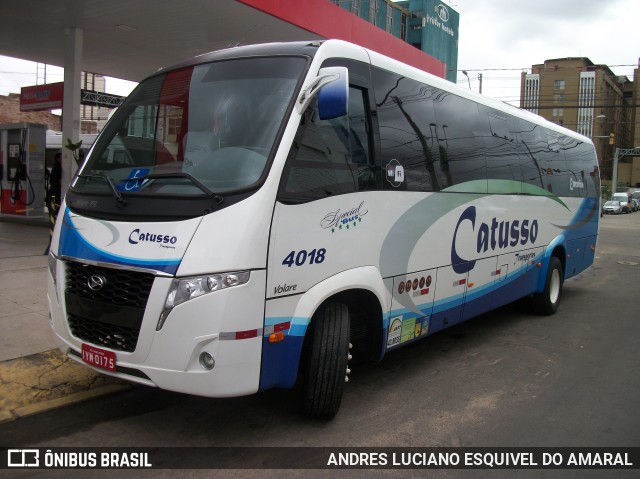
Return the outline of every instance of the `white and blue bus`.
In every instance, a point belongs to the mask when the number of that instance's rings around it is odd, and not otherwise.
[[[599,222],[599,172],[593,144],[586,137],[353,44],[330,40],[312,43],[265,44],[218,51],[163,70],[143,81],[111,118],[70,187],[56,225],[50,255],[49,299],[52,325],[63,353],[101,372],[138,383],[191,394],[218,397],[246,395],[276,387],[300,387],[303,411],[312,417],[329,418],[336,414],[353,361],[379,361],[387,352],[518,299],[528,299],[541,314],[553,314],[559,306],[564,280],[588,268],[593,262]]]

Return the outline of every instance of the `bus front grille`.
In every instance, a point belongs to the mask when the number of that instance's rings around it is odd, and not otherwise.
[[[71,333],[76,337],[89,343],[116,350],[131,352],[135,350],[146,305],[154,279],[153,274],[102,267],[75,262],[67,262],[65,270],[65,299],[67,314],[67,319]]]
[[[102,267],[73,262],[66,262],[66,292],[95,301],[122,306],[127,306],[144,309],[154,280],[153,274]],[[103,287],[97,290],[91,289],[89,285],[90,278],[99,276],[105,279]]]
[[[92,344],[110,349],[128,352],[133,352],[137,344],[140,328],[118,326],[93,320],[72,314],[68,314],[68,322],[70,330],[75,337]]]

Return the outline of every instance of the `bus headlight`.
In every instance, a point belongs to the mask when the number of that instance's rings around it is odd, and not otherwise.
[[[163,326],[166,319],[173,308],[185,302],[206,294],[247,283],[250,276],[250,271],[242,271],[240,272],[235,272],[207,275],[184,278],[177,278],[173,280],[168,293],[163,310],[160,316],[156,329],[159,331]]]

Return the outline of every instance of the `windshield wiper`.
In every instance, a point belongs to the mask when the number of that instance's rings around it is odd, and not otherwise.
[[[216,200],[218,204],[223,201],[223,197],[220,195],[212,191],[206,186],[201,182],[190,174],[181,172],[182,173],[163,173],[149,174],[141,177],[135,178],[129,178],[120,181],[125,181],[138,180],[136,181],[151,179],[185,178],[189,180],[210,198]]]
[[[106,175],[100,174],[85,174],[81,175],[78,175],[78,178],[86,178],[84,179],[96,178],[105,180],[108,185],[111,192],[118,204],[122,205],[126,205],[127,203],[126,199],[123,198],[120,192],[118,192],[110,178]]]

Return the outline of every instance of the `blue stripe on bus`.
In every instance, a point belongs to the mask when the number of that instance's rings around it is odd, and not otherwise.
[[[268,335],[267,331],[269,326],[273,326],[284,323],[290,323],[290,327],[285,334],[292,336],[304,336],[307,328],[311,318],[301,317],[266,317],[265,320],[265,335]]]
[[[521,298],[523,291],[532,291],[540,271],[537,267],[515,275],[510,281],[505,280],[502,285],[496,288],[486,287],[482,294],[467,295],[466,300],[459,296],[456,301],[440,302],[440,307],[433,310],[429,307],[422,310],[424,317],[429,319],[428,335],[442,330],[476,316],[480,315]],[[406,309],[395,310],[391,315],[402,316],[404,320],[418,319],[415,313]],[[395,348],[403,346],[424,336],[403,342]],[[388,328],[384,330],[386,336]]]
[[[419,319],[425,317],[429,319],[428,335],[440,331],[450,326],[495,309],[519,299],[523,297],[523,292],[539,292],[543,286],[549,257],[556,246],[567,246],[567,241],[580,240],[594,240],[597,236],[597,219],[594,214],[598,202],[591,198],[585,198],[563,234],[546,247],[544,252],[535,258],[535,263],[544,262],[544,267],[540,268],[531,265],[522,267],[509,273],[503,281],[499,279],[466,292],[438,300],[419,310],[424,316],[419,316],[413,311],[403,308],[384,313],[382,322],[384,346],[385,345],[391,317],[403,316],[403,320]],[[296,381],[304,336],[311,318],[268,318],[264,324],[276,324],[283,321],[291,321],[291,329],[286,333],[285,340],[279,343],[268,343],[268,338],[263,338],[263,349],[260,391],[273,387],[293,387]],[[583,260],[577,272],[583,271],[589,264]],[[574,271],[566,271],[566,277],[572,276]],[[403,345],[421,338],[417,338],[401,343]],[[450,322],[449,317],[456,317]]]

